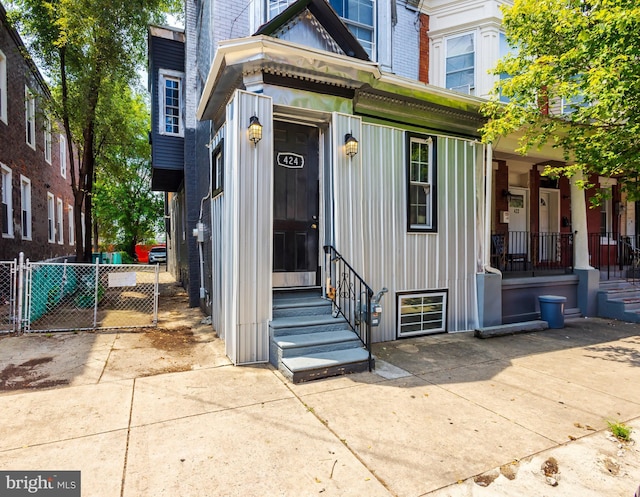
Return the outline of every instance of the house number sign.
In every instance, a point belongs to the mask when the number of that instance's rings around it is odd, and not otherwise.
[[[302,169],[304,166],[304,156],[295,153],[287,152],[279,152],[277,155],[277,164],[280,166],[292,169]]]

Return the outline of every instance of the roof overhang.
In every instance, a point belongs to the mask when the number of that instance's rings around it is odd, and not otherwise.
[[[213,120],[227,103],[233,91],[239,88],[244,89],[244,79],[256,73],[273,74],[355,91],[358,102],[368,101],[367,95],[410,103],[457,114],[460,119],[468,121],[476,130],[482,124],[479,109],[484,100],[381,71],[379,64],[321,50],[266,36],[261,35],[221,42],[208,75],[197,110],[197,119],[202,120]]]

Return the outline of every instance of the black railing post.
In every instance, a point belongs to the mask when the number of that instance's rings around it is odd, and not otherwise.
[[[373,295],[373,291],[366,283],[336,250],[333,246],[328,245],[323,247],[325,252],[325,265],[329,265],[329,284],[333,287],[333,291],[326,290],[328,298],[332,296],[335,308],[346,320],[367,350],[369,371],[373,370],[371,326],[371,302]],[[335,263],[335,272],[332,271]]]

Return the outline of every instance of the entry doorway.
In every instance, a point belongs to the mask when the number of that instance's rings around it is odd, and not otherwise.
[[[273,232],[273,286],[277,288],[316,286],[319,280],[319,131],[315,127],[279,121],[274,123],[274,198],[273,209],[274,213]]]
[[[529,231],[528,227],[529,213],[529,190],[525,188],[509,186],[509,228],[508,259],[514,263],[516,262],[521,264],[523,270],[529,253]]]
[[[556,189],[541,189],[539,193],[539,232],[540,234],[538,262],[555,262],[560,260],[560,244],[561,242],[559,234],[560,230],[560,192]]]

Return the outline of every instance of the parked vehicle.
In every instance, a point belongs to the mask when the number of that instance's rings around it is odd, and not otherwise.
[[[148,260],[149,264],[158,264],[162,262],[166,263],[167,258],[166,247],[152,247],[149,252]]]

